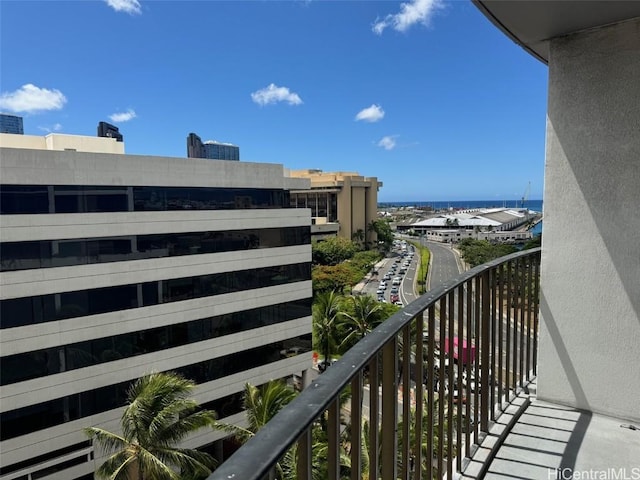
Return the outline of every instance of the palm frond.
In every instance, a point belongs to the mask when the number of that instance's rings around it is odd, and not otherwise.
[[[109,455],[116,451],[127,447],[128,443],[123,437],[97,427],[90,427],[83,430],[86,435],[97,444],[104,454]]]
[[[112,456],[103,463],[96,471],[97,478],[106,478],[112,480],[128,480],[130,467],[134,466],[137,457],[131,456],[131,452],[127,451],[121,451]]]

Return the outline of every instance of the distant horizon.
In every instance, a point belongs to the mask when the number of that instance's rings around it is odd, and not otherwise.
[[[384,200],[378,199],[378,204],[413,204],[420,203],[418,204],[431,203],[463,203],[467,202],[474,203],[492,203],[515,202],[520,202],[522,198],[507,198],[505,199],[459,199],[429,200]],[[532,198],[526,200],[527,203],[534,202],[543,202],[543,198]]]

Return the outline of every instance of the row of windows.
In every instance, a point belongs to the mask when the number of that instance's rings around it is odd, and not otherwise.
[[[294,193],[290,195],[290,206],[293,208],[311,208],[311,217],[327,217],[329,222],[337,222],[337,193],[321,192],[309,192],[307,193]]]
[[[311,298],[200,319],[188,322],[102,338],[3,357],[0,366],[0,385],[5,385],[85,367],[171,348],[211,339],[234,333],[305,317],[311,315]],[[289,355],[290,351],[282,354]]]
[[[290,208],[289,191],[280,189],[234,188],[189,187],[87,186],[61,185],[0,185],[0,214],[87,213],[94,212],[145,211],[192,210],[224,210],[270,208]]]
[[[73,453],[77,451],[82,450],[91,446],[91,440],[87,440],[82,442],[71,445],[58,449],[52,450],[42,455],[36,456],[26,460],[9,465],[10,466],[4,465],[0,466],[0,475],[6,475],[15,471],[27,468],[53,459]]]
[[[69,318],[80,317],[197,298],[310,280],[311,276],[311,263],[294,264],[254,269],[125,285],[10,299],[0,301],[0,329],[17,327]]]
[[[131,383],[127,381],[84,392],[78,393],[0,414],[0,441],[3,441],[75,420],[104,412],[126,405],[126,393]],[[282,350],[303,354],[311,351],[311,335],[301,336],[190,365],[173,370],[197,383],[204,383],[280,360]]]
[[[273,228],[221,231],[122,236],[118,237],[14,242],[5,242],[0,245],[0,260],[3,271],[7,271],[123,261],[190,255],[274,247],[302,245],[310,243],[310,227]]]

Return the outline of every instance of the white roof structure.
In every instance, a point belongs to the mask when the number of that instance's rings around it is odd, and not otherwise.
[[[526,216],[524,210],[518,210],[503,208],[490,208],[486,209],[467,210],[462,212],[447,214],[441,214],[434,217],[419,221],[411,225],[412,227],[427,228],[460,227],[458,228],[488,227],[498,227],[506,223],[521,219]]]

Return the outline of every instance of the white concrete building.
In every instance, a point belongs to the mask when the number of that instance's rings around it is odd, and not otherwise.
[[[47,140],[17,144],[13,137],[1,135],[1,195],[0,351],[1,479],[90,479],[98,462],[81,429],[94,425],[117,431],[126,388],[133,380],[151,371],[175,370],[199,383],[195,399],[231,422],[241,421],[240,394],[246,382],[258,385],[272,379],[300,374],[311,366],[311,281],[310,210],[289,208],[289,190],[308,188],[309,180],[287,178],[282,165],[127,155],[112,150],[112,139],[81,138],[78,144],[93,152],[106,144],[102,154],[67,150],[74,142],[52,143],[65,148],[48,148]],[[188,442],[191,447],[209,445],[222,436],[206,430]]]

